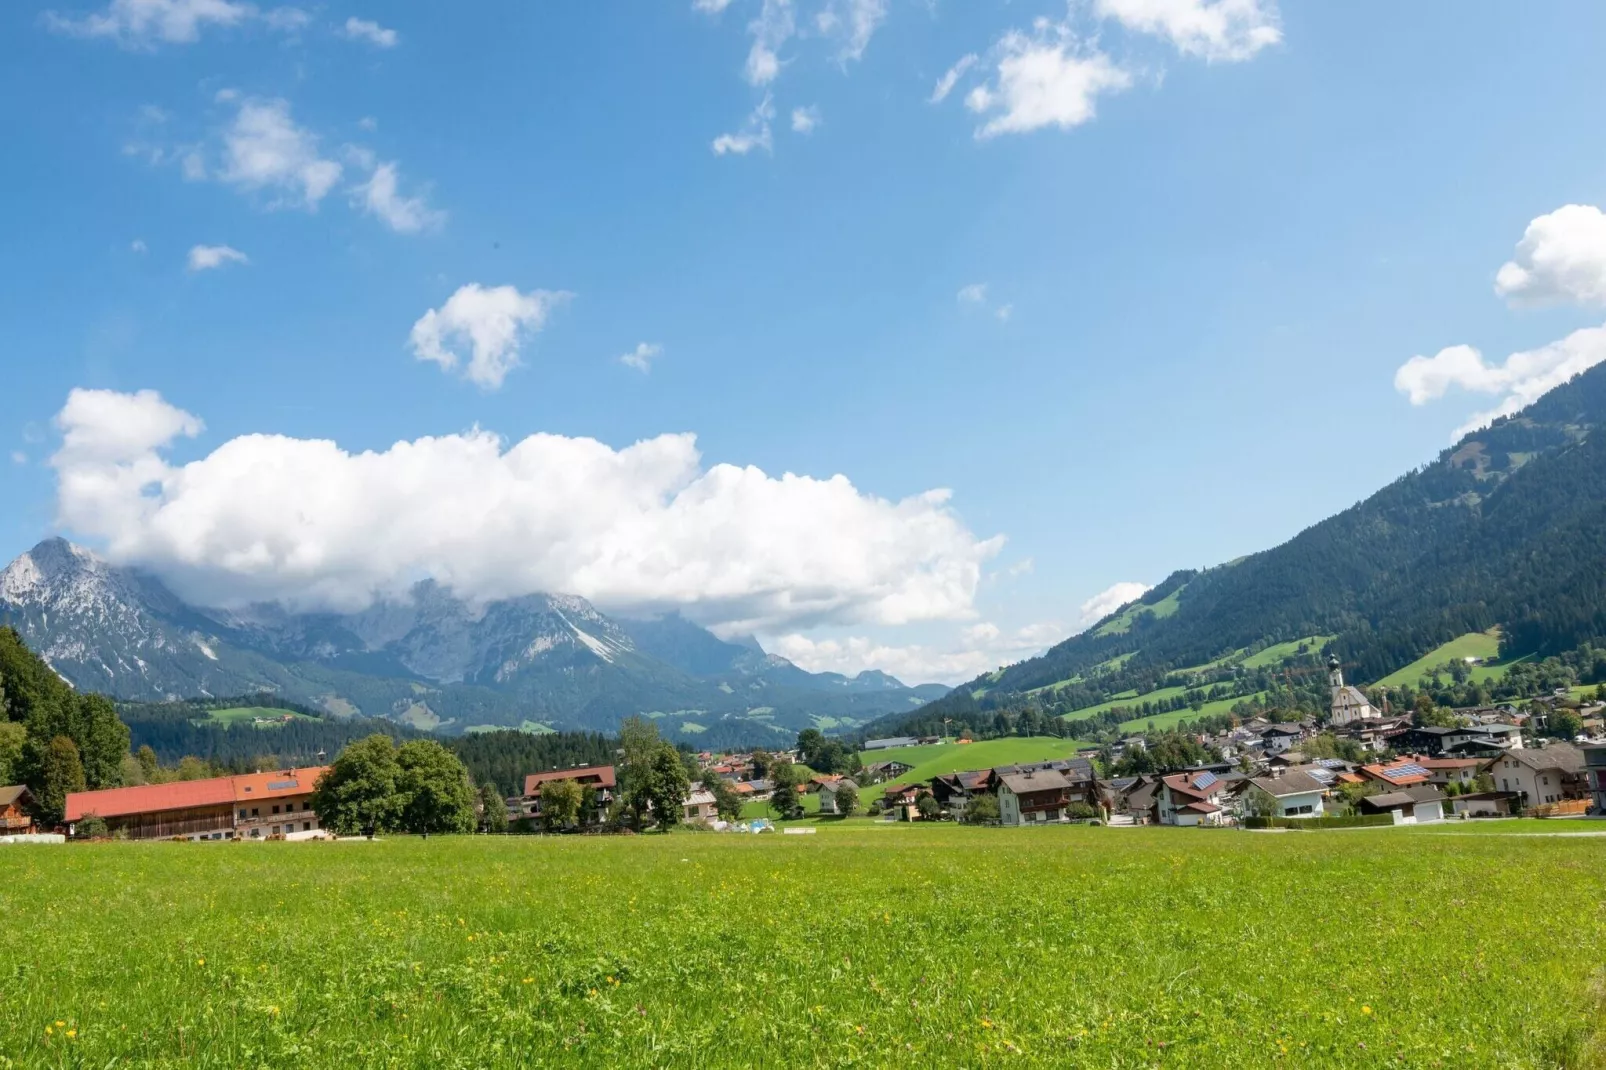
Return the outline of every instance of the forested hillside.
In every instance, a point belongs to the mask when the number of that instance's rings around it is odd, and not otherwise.
[[[1028,706],[1061,716],[1173,689],[1162,700],[1196,708],[1224,694],[1275,696],[1285,657],[1256,665],[1256,653],[1310,638],[1340,657],[1352,682],[1371,683],[1458,635],[1501,628],[1503,658],[1560,654],[1606,634],[1606,433],[1606,365],[1561,386],[1519,414],[1465,437],[1431,464],[1405,475],[1352,508],[1313,526],[1279,547],[1201,571],[1179,571],[1139,600],[1042,655],[972,681],[908,717],[888,717],[867,728],[868,733],[961,716],[975,722],[993,711]]]

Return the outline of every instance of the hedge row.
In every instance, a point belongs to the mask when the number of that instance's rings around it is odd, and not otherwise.
[[[1300,818],[1247,817],[1242,820],[1243,827],[1259,829],[1270,828],[1305,829],[1366,827],[1392,825],[1394,820],[1390,814],[1373,815]]]

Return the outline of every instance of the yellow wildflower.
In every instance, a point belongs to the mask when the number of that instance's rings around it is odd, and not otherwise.
[[[77,1034],[76,1029],[68,1029],[65,1034],[68,1039],[72,1039],[76,1037]]]
[[[1363,1005],[1361,1008],[1361,1012],[1365,1015],[1372,1015],[1372,1008],[1368,1005]]]

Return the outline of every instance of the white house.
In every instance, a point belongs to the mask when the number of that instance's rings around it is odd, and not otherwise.
[[[838,792],[845,787],[850,788],[857,792],[858,785],[852,779],[840,778],[818,785],[818,792],[821,814],[832,815],[839,813]]]
[[[715,796],[705,789],[698,789],[691,792],[683,801],[683,817],[685,821],[713,821],[718,817]]]
[[[1024,771],[1000,775],[998,779],[998,797],[1001,825],[1010,826],[1064,820],[1070,801],[1071,782],[1060,772],[1050,769]]]
[[[1161,779],[1155,802],[1158,824],[1181,826],[1220,825],[1222,818],[1221,793],[1225,785],[1214,773],[1205,770],[1167,776]]]
[[[1319,817],[1324,815],[1325,785],[1310,774],[1299,770],[1274,771],[1270,775],[1248,779],[1237,793],[1239,812],[1244,815],[1286,818]]]
[[[1296,724],[1274,724],[1261,731],[1261,737],[1264,743],[1264,754],[1269,757],[1277,755],[1289,750],[1303,737],[1304,731]]]
[[[1584,793],[1585,762],[1583,752],[1571,744],[1563,742],[1552,742],[1545,746],[1510,750],[1488,760],[1483,769],[1490,774],[1498,790],[1520,793],[1523,808],[1553,804],[1568,798],[1582,797]]]

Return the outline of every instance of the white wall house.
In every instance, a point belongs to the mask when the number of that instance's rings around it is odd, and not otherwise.
[[[1523,793],[1522,806],[1527,807],[1547,805],[1563,801],[1570,793],[1579,794],[1584,771],[1584,755],[1578,748],[1565,742],[1554,742],[1545,746],[1510,750],[1488,762],[1483,768],[1491,775],[1497,790]]]
[[[1261,816],[1285,818],[1323,817],[1326,786],[1307,773],[1294,770],[1270,776],[1251,778],[1238,796],[1239,812],[1244,816]]]

